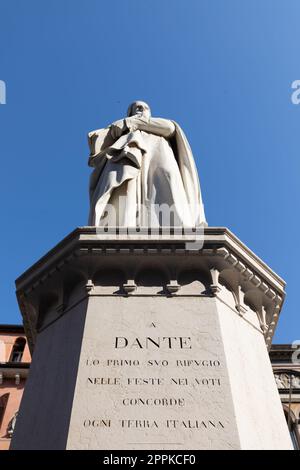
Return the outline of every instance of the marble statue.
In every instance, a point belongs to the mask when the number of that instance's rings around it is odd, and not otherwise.
[[[15,427],[18,414],[18,410],[13,416],[9,422],[7,428],[7,435],[10,437],[12,437]]]
[[[114,122],[106,128],[89,132],[88,137],[90,150],[89,165],[94,168],[90,178],[90,207],[89,226],[121,226],[125,227],[150,226],[171,226],[196,227],[202,224],[206,225],[197,171],[190,146],[181,128],[174,121],[152,117],[149,105],[141,101],[136,101],[129,106],[126,118]]]

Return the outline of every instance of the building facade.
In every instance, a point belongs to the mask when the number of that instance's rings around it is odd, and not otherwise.
[[[270,357],[274,373],[275,379],[280,396],[291,437],[295,449],[300,450],[300,345],[298,344],[293,345],[287,344],[274,344],[270,351]]]
[[[10,442],[13,430],[29,369],[31,358],[23,326],[17,325],[0,325],[0,450],[6,450],[10,447]]]
[[[31,358],[24,330],[21,325],[0,325],[0,450],[5,450],[9,449],[11,439],[18,411],[29,369]],[[288,344],[274,344],[270,351],[270,358],[272,363],[275,379],[293,444],[295,449],[300,450],[300,349]]]

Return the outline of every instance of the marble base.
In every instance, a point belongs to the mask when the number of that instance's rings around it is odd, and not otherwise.
[[[29,377],[24,394],[11,448],[18,449],[292,449],[291,443],[270,363],[267,348],[273,334],[284,296],[284,282],[225,228],[206,228],[203,246],[196,250],[186,248],[193,235],[164,239],[159,235],[150,242],[139,236],[122,235],[121,239],[97,236],[95,229],[87,227],[75,231],[17,280],[18,299],[34,355]]]

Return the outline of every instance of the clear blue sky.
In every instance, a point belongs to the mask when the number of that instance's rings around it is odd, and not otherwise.
[[[87,131],[102,127],[123,116],[129,103],[137,98],[150,102],[154,116],[172,118],[181,124],[191,144],[198,167],[208,222],[210,226],[226,226],[287,281],[287,297],[275,338],[277,342],[289,342],[300,338],[300,319],[298,306],[300,251],[298,247],[300,174],[299,149],[300,107],[291,103],[291,83],[300,77],[300,2],[296,0],[115,0],[111,2],[98,0],[0,0],[0,79],[7,83],[7,105],[0,105],[1,203],[1,246],[0,323],[17,323],[21,321],[14,293],[14,280],[37,259],[77,226],[86,225],[88,209]]]

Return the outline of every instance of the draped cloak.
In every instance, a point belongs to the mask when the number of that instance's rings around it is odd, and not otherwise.
[[[106,128],[90,132],[88,136],[90,151],[89,165],[94,167],[89,183],[90,205],[89,225],[94,226],[108,225],[133,227],[140,226],[174,226],[195,227],[201,224],[206,224],[197,171],[190,146],[181,128],[177,123],[163,119],[150,117],[147,123],[146,130],[130,129],[124,134],[116,135],[112,125]],[[168,212],[168,208],[174,213],[172,217]],[[152,127],[155,133],[150,132]]]

